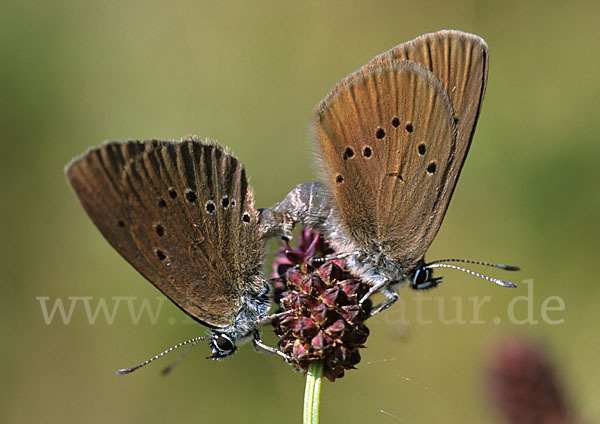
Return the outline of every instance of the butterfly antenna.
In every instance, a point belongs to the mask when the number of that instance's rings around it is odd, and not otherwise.
[[[161,373],[164,376],[168,375],[189,353],[196,345],[202,341],[203,340],[196,340],[192,342],[191,342],[178,357],[178,358],[169,365],[162,370]]]
[[[431,262],[427,265],[446,262],[458,262],[474,264],[492,267],[501,269],[509,271],[519,271],[520,267],[511,265],[491,263],[483,261],[472,260],[464,259],[442,259],[440,260],[436,260]]]
[[[438,263],[438,261],[425,265],[429,268],[434,268],[439,267],[446,268],[450,268],[462,271],[467,273],[494,283],[504,287],[508,287],[513,288],[518,287],[514,283],[507,281],[487,276],[473,271],[465,268],[454,265],[442,263]]]
[[[207,339],[211,336],[200,336],[189,340],[179,343],[172,347],[162,352],[138,365],[128,368],[121,369],[116,372],[117,376],[118,375],[128,374],[148,364],[170,352],[178,348],[191,343],[195,345],[199,342]]]

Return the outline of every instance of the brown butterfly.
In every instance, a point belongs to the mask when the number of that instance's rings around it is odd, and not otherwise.
[[[465,260],[449,259],[425,263],[424,256],[439,229],[448,206],[471,142],[484,95],[488,70],[488,47],[481,37],[457,31],[439,31],[399,45],[375,58],[337,84],[317,107],[315,112],[317,149],[322,178],[321,182],[299,185],[278,207],[277,211],[286,212],[293,222],[301,222],[324,233],[340,257],[345,257],[348,268],[356,275],[373,286],[363,300],[380,288],[389,299],[374,314],[391,305],[399,296],[391,286],[410,280],[414,289],[434,288],[442,279],[433,277],[432,267],[445,267],[463,270],[503,286],[514,287],[513,283],[488,277],[444,262],[455,261],[481,264],[509,270],[519,269],[512,266]]]
[[[269,286],[261,273],[266,239],[274,235],[284,235],[275,222],[276,214],[269,210],[260,211],[255,208],[253,192],[248,184],[243,165],[216,142],[187,138],[180,142],[166,141],[143,141],[111,142],[90,150],[66,167],[68,179],[86,212],[110,244],[136,269],[176,305],[192,318],[212,329],[210,336],[198,337],[178,345],[198,342],[208,338],[214,360],[234,354],[237,340],[252,338],[255,345],[272,352],[282,354],[261,342],[257,327],[269,318]],[[120,371],[125,374],[167,353],[170,349],[138,366]]]

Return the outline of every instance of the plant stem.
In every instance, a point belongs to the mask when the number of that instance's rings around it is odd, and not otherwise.
[[[304,399],[303,420],[303,424],[319,424],[320,400],[321,387],[323,368],[323,361],[315,361],[309,365],[306,383]]]

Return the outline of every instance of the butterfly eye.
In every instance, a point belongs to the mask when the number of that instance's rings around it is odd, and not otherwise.
[[[418,151],[419,155],[423,156],[426,152],[426,147],[424,143],[421,143],[418,147]]]
[[[426,279],[427,278],[426,273],[423,269],[419,269],[415,271],[415,272],[411,285],[413,289],[417,289],[421,286],[422,286]]]
[[[432,270],[428,267],[423,265],[415,271],[413,278],[411,282],[411,288],[415,290],[423,290],[427,289],[434,288],[442,282],[442,278],[433,278],[432,274]]]
[[[226,351],[232,350],[233,348],[233,344],[229,338],[225,336],[219,336],[216,340],[216,346],[220,349]]]
[[[400,121],[398,117],[394,117],[392,120],[392,126],[396,128],[400,125]]]
[[[377,139],[383,139],[385,136],[385,130],[383,128],[379,127],[378,127],[375,134]]]
[[[425,267],[421,267],[416,270],[411,283],[411,287],[416,290],[420,290],[424,289],[429,288],[429,282],[431,274],[431,270]]]
[[[407,123],[405,128],[407,132],[412,133],[414,130],[413,124],[409,122],[410,123]]]
[[[210,342],[212,353],[211,358],[218,359],[226,357],[232,354],[236,351],[236,346],[232,339],[228,336],[224,334],[214,334],[214,332]]]

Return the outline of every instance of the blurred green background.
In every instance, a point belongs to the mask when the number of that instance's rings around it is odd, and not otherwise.
[[[274,205],[295,185],[315,178],[308,132],[311,110],[337,81],[379,53],[424,33],[450,27],[476,33],[488,41],[491,60],[488,88],[475,139],[442,229],[428,253],[428,258],[459,257],[515,263],[523,267],[521,274],[489,273],[518,281],[533,279],[532,311],[539,324],[508,323],[508,304],[517,296],[527,295],[528,284],[510,291],[454,271],[443,272],[445,283],[436,290],[422,295],[402,289],[403,303],[370,321],[371,334],[358,369],[323,389],[322,422],[482,423],[496,417],[486,398],[484,372],[492,344],[509,334],[521,334],[544,343],[559,366],[559,373],[581,415],[597,420],[600,415],[598,311],[599,282],[592,267],[598,260],[600,155],[600,57],[599,2],[495,1],[271,1],[176,2],[138,1],[8,1],[0,6],[1,160],[3,248],[0,258],[3,293],[0,297],[3,371],[0,396],[0,421],[8,423],[151,422],[299,422],[305,379],[276,357],[255,354],[247,345],[230,361],[206,361],[207,346],[201,345],[166,379],[159,372],[169,358],[129,376],[115,377],[114,370],[134,364],[180,341],[204,333],[204,327],[184,324],[183,313],[166,301],[155,325],[144,315],[136,326],[123,302],[110,325],[102,315],[90,325],[82,303],[76,303],[68,326],[57,316],[46,325],[38,297],[48,297],[48,307],[61,298],[68,310],[69,296],[90,296],[93,310],[102,297],[113,307],[112,297],[136,297],[135,307],[148,298],[154,307],[158,293],[112,249],[90,222],[65,180],[62,167],[74,156],[107,139],[177,138],[190,133],[213,138],[230,147],[246,167],[260,207]],[[455,302],[462,302],[465,320],[473,320],[469,297],[492,297],[481,309],[480,324],[446,324],[437,316],[442,301],[447,320],[456,315]],[[560,296],[565,310],[548,313],[558,324],[544,323],[540,310],[549,296]],[[432,323],[416,323],[418,297],[435,296],[435,301],[424,301],[422,315]],[[523,319],[529,311],[525,302],[516,303],[514,314]],[[274,345],[272,333],[264,338]]]

